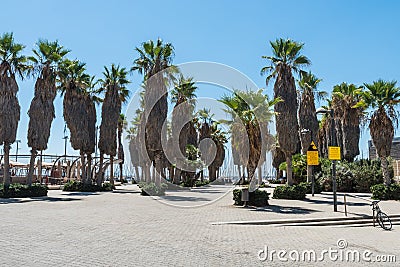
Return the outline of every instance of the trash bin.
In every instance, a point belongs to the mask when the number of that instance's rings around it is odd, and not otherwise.
[[[241,201],[244,202],[248,202],[249,200],[249,189],[247,188],[242,188]]]

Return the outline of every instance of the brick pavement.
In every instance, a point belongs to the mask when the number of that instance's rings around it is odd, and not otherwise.
[[[268,226],[214,225],[210,223],[221,221],[322,217],[344,215],[341,213],[335,214],[331,211],[330,194],[320,195],[308,201],[270,200],[271,207],[264,210],[247,209],[232,206],[232,193],[224,194],[229,188],[219,186],[183,192],[172,192],[162,199],[140,196],[138,188],[133,185],[121,187],[113,193],[73,193],[51,190],[47,198],[16,200],[8,200],[0,199],[0,223],[2,227],[0,255],[0,266],[334,266],[348,266],[348,262],[334,262],[328,260],[322,263],[314,262],[282,262],[275,258],[273,262],[258,260],[257,253],[266,245],[271,249],[299,250],[312,249],[318,252],[330,247],[337,248],[336,241],[341,238],[347,240],[349,249],[370,250],[375,254],[394,254],[400,262],[400,225],[389,232],[370,227],[290,227]],[[357,199],[348,209],[355,214],[370,213],[370,207],[362,204]],[[400,211],[400,202],[384,202],[380,207],[389,214]],[[375,263],[372,266],[396,266],[399,264]],[[360,266],[369,265],[363,262],[356,265]]]

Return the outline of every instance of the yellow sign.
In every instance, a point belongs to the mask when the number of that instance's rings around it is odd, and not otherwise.
[[[318,151],[307,151],[307,165],[319,165],[319,160]]]
[[[317,149],[316,145],[315,144],[313,140],[310,145],[308,150],[311,151],[316,151]]]
[[[330,146],[328,148],[328,156],[329,160],[341,160],[341,154],[340,147],[336,147]]]

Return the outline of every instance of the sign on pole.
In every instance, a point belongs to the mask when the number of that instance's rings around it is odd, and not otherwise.
[[[319,165],[319,159],[318,150],[314,142],[312,141],[308,149],[307,154],[307,165]]]
[[[341,160],[341,154],[340,147],[329,146],[328,149],[328,156],[329,160]]]

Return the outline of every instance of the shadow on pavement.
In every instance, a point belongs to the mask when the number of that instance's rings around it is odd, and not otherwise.
[[[18,203],[18,204],[22,203],[39,202],[61,202],[78,201],[83,199],[77,198],[67,198],[47,197],[39,197],[37,198],[18,198],[20,199],[12,198],[7,199],[5,198],[0,198],[0,205],[3,204],[13,204]]]
[[[99,193],[95,192],[65,192],[65,190],[62,194],[62,195],[73,196],[84,196],[99,195]]]
[[[306,202],[318,204],[327,204],[331,205],[333,203],[333,199],[331,198],[326,200],[308,199],[303,200]],[[350,202],[348,201],[346,202],[347,206],[369,206],[369,203],[359,202]],[[344,205],[344,202],[338,200],[337,203],[339,205]]]
[[[321,211],[311,209],[296,207],[281,206],[275,205],[271,205],[261,208],[248,208],[252,210],[250,211],[263,212],[270,212],[286,214],[309,214],[315,212],[319,212]]]
[[[211,201],[210,199],[199,197],[180,196],[161,196],[160,198],[167,201],[186,201],[190,202],[205,201]]]

